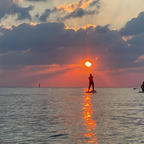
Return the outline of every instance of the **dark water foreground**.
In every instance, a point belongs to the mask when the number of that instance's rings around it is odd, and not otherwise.
[[[30,88],[4,89],[0,88],[0,144],[139,144],[144,143],[144,93],[138,93],[138,90],[129,89],[113,88],[104,89],[102,88],[96,90],[99,92],[93,95],[84,93],[84,89],[74,88],[69,89],[59,88],[45,88],[38,89],[34,88]]]

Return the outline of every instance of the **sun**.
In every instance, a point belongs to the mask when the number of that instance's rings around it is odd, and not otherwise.
[[[92,66],[92,62],[88,61],[87,61],[84,63],[87,68],[88,66],[88,68]]]

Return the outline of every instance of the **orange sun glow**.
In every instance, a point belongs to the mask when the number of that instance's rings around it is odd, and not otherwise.
[[[91,67],[92,66],[92,62],[88,61],[86,61],[85,64],[86,67]]]

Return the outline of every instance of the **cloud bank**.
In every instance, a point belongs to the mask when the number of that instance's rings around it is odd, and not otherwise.
[[[0,64],[3,65],[7,64],[8,65],[26,65],[49,64],[67,64],[73,63],[78,59],[87,55],[93,55],[93,57],[98,56],[102,67],[110,68],[111,69],[129,67],[133,67],[137,65],[135,62],[137,58],[144,50],[142,49],[137,49],[132,42],[130,47],[127,42],[123,40],[119,31],[110,30],[108,26],[100,27],[102,26],[92,27],[88,27],[85,29],[80,29],[76,31],[72,29],[66,29],[64,23],[44,23],[46,24],[41,24],[34,26],[27,24],[22,24],[16,27],[11,30],[7,30],[3,31],[3,35],[0,38]]]

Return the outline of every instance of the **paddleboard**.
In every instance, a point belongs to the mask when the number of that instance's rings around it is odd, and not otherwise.
[[[86,91],[86,93],[96,93],[96,90],[92,90],[90,91]]]

